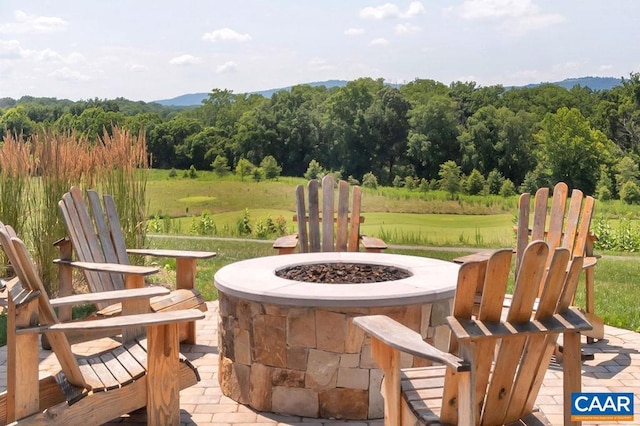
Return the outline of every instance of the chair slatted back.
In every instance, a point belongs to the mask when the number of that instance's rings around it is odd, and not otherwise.
[[[475,386],[475,404],[477,424],[510,424],[531,412],[556,344],[557,333],[541,333],[533,335],[512,336],[508,339],[486,338],[474,340],[473,359]],[[505,320],[516,323],[525,323],[534,319],[540,321],[567,310],[577,285],[582,266],[582,257],[577,257],[571,262],[569,249],[558,246],[549,257],[549,246],[543,241],[536,241],[529,244],[524,251],[515,284],[513,298]],[[487,263],[471,261],[461,266],[452,315],[459,320],[469,320],[473,318],[475,291],[478,280],[485,283],[479,310],[475,319],[494,322],[500,320],[512,254],[511,250],[501,250],[492,254]],[[459,376],[451,369],[446,370],[441,417],[443,423],[456,424],[458,419],[457,394]],[[463,344],[452,339],[451,349],[464,358],[469,355],[469,343]],[[542,292],[536,311],[534,307],[539,287]],[[548,258],[552,259],[546,268]]]
[[[51,325],[59,322],[55,312],[49,301],[49,298],[35,266],[23,241],[18,238],[11,227],[0,223],[0,243],[14,269],[19,282],[9,294],[12,299],[11,303],[20,303],[17,299],[23,292],[28,292],[37,297],[38,301],[38,307],[37,324],[30,325]],[[69,383],[83,388],[88,387],[65,334],[61,332],[52,332],[47,335],[51,346]],[[10,341],[9,345],[14,344]]]
[[[571,258],[575,256],[585,256],[588,242],[591,236],[589,231],[594,210],[595,200],[592,196],[585,197],[582,191],[575,189],[571,192],[570,203],[567,209],[568,193],[568,188],[565,182],[560,182],[554,186],[550,207],[549,204],[549,188],[540,188],[535,194],[532,217],[530,211],[530,205],[531,197],[529,193],[522,194],[519,199],[519,210],[517,230],[517,248],[516,271],[518,270],[524,249],[530,241],[545,240],[548,244],[551,252],[557,247],[562,247],[569,250]]]
[[[84,200],[81,189],[74,186],[69,192],[64,194],[58,205],[66,225],[67,232],[75,251],[78,260],[86,262],[130,264],[118,218],[112,198],[108,196],[104,197],[105,210],[103,210],[99,196],[95,191],[87,191],[91,211]],[[87,278],[87,284],[92,292],[120,290],[125,288],[123,275],[102,272],[84,271]],[[105,304],[99,307],[104,308]]]
[[[298,245],[301,253],[312,252],[359,251],[359,229],[362,219],[360,215],[361,191],[359,186],[353,186],[350,207],[349,202],[350,189],[348,182],[340,180],[338,184],[337,201],[334,192],[335,179],[328,175],[323,177],[321,187],[317,180],[310,180],[307,185],[308,201],[308,212],[306,211],[304,187],[300,184],[296,189],[296,209],[298,225]],[[322,203],[320,203],[320,188],[322,192]]]

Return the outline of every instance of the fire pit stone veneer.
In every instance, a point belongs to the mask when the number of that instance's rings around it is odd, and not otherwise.
[[[353,419],[379,418],[383,416],[383,402],[380,390],[382,375],[371,358],[370,342],[362,330],[352,324],[352,319],[359,315],[378,314],[388,315],[422,334],[423,338],[445,349],[448,339],[448,331],[443,320],[450,312],[459,266],[449,262],[412,256],[369,253],[312,253],[257,258],[226,265],[215,274],[215,283],[219,293],[220,319],[219,330],[219,381],[224,395],[258,410],[310,417]],[[409,272],[410,276],[401,280],[361,284],[323,284],[295,281],[278,277],[275,272],[297,264],[350,263],[394,266]],[[419,360],[405,355],[402,366],[415,366]]]

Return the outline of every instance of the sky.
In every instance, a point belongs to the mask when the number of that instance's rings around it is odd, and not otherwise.
[[[432,79],[447,84],[456,81],[474,81],[480,86],[500,84],[506,86],[555,81],[582,76],[625,77],[640,70],[640,0],[424,0],[420,1],[322,0],[2,0],[0,4],[0,97],[19,98],[24,95],[74,100],[122,97],[146,102],[221,88],[244,93],[332,79],[353,80],[362,77],[382,78],[389,83],[406,83],[418,79]]]

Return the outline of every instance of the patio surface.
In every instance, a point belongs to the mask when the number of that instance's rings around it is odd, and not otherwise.
[[[244,406],[222,395],[217,380],[217,326],[218,302],[209,302],[205,320],[198,321],[197,332],[197,346],[183,345],[180,351],[198,367],[201,378],[199,383],[180,392],[182,425],[209,425],[230,426],[253,425],[295,425],[308,426],[317,425],[382,426],[382,420],[364,421],[346,421],[305,418],[259,412]],[[583,345],[585,353],[594,353],[594,360],[583,362],[583,392],[635,392],[635,422],[618,422],[626,425],[640,423],[640,334],[626,330],[605,326],[605,339],[590,345]],[[553,363],[549,368],[536,403],[553,424],[562,424],[562,368]],[[40,373],[55,372],[60,368],[52,352],[41,350]],[[143,409],[126,416],[117,419],[107,424],[146,424],[146,415]],[[90,353],[113,344],[111,339],[103,339],[89,344],[74,345],[74,349],[80,353]],[[6,346],[0,349],[0,390],[4,390],[6,383]],[[606,426],[617,422],[604,422]]]

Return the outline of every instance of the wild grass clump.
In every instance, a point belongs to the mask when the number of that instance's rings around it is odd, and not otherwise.
[[[82,189],[95,188],[111,194],[114,198],[127,241],[144,242],[145,229],[142,225],[145,217],[146,155],[146,145],[144,136],[133,137],[125,130],[114,128],[110,136],[106,131],[102,138],[91,140],[74,132],[59,132],[44,130],[31,136],[25,142],[13,135],[6,135],[0,148],[0,203],[0,220],[13,226],[30,247],[48,293],[52,296],[58,295],[57,267],[52,262],[58,255],[54,242],[66,234],[64,224],[57,205],[63,194],[75,185]]]

